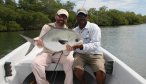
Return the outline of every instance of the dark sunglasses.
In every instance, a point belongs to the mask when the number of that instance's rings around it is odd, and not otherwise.
[[[67,16],[63,14],[58,15],[59,18],[67,19]]]
[[[80,13],[76,16],[79,17],[87,17],[87,15],[83,13]]]

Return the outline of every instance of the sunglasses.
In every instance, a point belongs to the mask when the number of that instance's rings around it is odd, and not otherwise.
[[[87,15],[83,13],[80,13],[76,16],[79,17],[87,17]]]
[[[67,19],[67,16],[63,14],[58,15],[59,18]]]

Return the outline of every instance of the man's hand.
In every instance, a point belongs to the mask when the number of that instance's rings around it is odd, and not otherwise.
[[[73,51],[73,47],[67,44],[66,46],[66,50],[69,51]]]
[[[66,47],[67,52],[68,51],[72,51],[77,49],[81,49],[82,50],[83,49],[83,45],[81,44],[82,45],[77,45],[71,46],[67,44]]]
[[[42,39],[38,37],[36,37],[35,39],[34,37],[35,44],[40,48],[44,46]]]
[[[83,45],[82,44],[80,45],[75,45],[73,46],[73,50],[78,49],[78,48],[82,50],[83,49]]]

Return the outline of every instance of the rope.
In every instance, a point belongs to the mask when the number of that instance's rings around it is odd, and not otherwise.
[[[56,76],[57,76],[57,72],[55,73],[56,68],[57,68],[58,65],[60,60],[63,53],[63,52],[62,50],[58,61],[57,62],[57,63],[53,71],[53,73],[51,76],[51,81],[53,77],[53,76],[55,76],[53,82],[52,84],[55,84]],[[56,54],[56,52],[52,54],[52,56]],[[54,75],[54,74],[54,73],[56,74]]]

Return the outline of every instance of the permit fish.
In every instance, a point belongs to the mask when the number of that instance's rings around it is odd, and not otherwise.
[[[57,28],[53,28],[51,29],[45,34],[41,37],[41,38],[44,44],[44,47],[54,52],[58,52],[66,49],[66,44],[70,45],[71,46],[75,45],[80,44],[82,43],[82,39],[81,36],[74,31],[69,29],[61,29]],[[31,43],[31,44],[26,54],[26,55],[33,49],[35,45],[35,41],[33,39],[21,34],[20,36],[27,40],[27,41]]]

